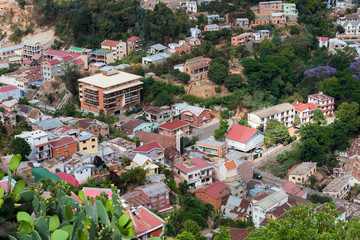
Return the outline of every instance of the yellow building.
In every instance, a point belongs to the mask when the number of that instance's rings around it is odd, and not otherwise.
[[[159,172],[158,170],[159,166],[153,163],[151,159],[144,155],[137,153],[133,159],[130,166],[131,168],[136,167],[142,167],[145,171],[146,169],[146,176],[149,176],[154,174],[158,174]]]
[[[310,176],[315,174],[316,172],[316,163],[312,162],[304,162],[298,166],[289,173],[289,178],[288,180],[296,184],[306,184],[309,180],[309,178]]]
[[[78,142],[78,147],[79,151],[90,154],[94,154],[98,153],[98,141],[97,136],[85,131],[83,131],[76,137],[76,141]]]

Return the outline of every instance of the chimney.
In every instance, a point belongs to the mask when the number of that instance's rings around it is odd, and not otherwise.
[[[182,155],[184,151],[184,136],[182,131],[181,130],[177,132],[176,137],[176,149],[177,149],[179,154]]]

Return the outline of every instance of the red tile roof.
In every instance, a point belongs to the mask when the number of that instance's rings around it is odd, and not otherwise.
[[[9,87],[11,86],[7,87],[0,88],[0,92],[6,92],[11,91],[19,89],[15,87]]]
[[[228,186],[225,184],[221,182],[215,182],[211,184],[206,188],[207,189],[201,188],[198,189],[194,192],[197,193],[203,192],[205,193],[216,199],[217,199],[223,196],[224,194],[224,193],[222,194],[220,193],[224,191],[222,190],[228,189]]]
[[[79,57],[81,55],[79,54],[72,53],[56,50],[47,50],[44,54],[44,55],[48,55],[60,57],[71,56],[75,59]]]
[[[244,240],[250,233],[247,229],[237,228],[231,228],[229,232],[231,240]]]
[[[90,197],[93,198],[97,196],[101,196],[99,195],[104,192],[106,194],[107,194],[109,199],[111,199],[112,195],[112,191],[111,189],[99,188],[91,188],[85,187],[82,189],[84,192],[86,197]]]
[[[235,161],[233,160],[229,162],[226,162],[224,165],[227,170],[229,170],[233,169],[237,167]]]
[[[174,137],[166,136],[154,133],[139,131],[138,130],[135,134],[135,138],[133,139],[139,138],[140,141],[145,144],[148,143],[155,141],[156,141],[164,148],[175,146],[176,142],[176,138]]]
[[[155,231],[155,230],[163,227],[164,221],[159,217],[155,214],[150,211],[146,208],[142,206],[135,210],[134,210],[130,213],[130,217],[133,221],[133,223],[135,230],[135,236],[138,238],[145,234],[148,230],[154,229],[151,231]],[[155,235],[154,235],[153,237],[159,237]]]
[[[73,127],[68,125],[63,125],[55,129],[55,133],[56,132],[60,134],[64,134],[71,130],[75,130],[76,128]]]
[[[293,103],[293,105],[297,111],[301,111],[300,112],[308,108],[310,109],[308,110],[313,110],[317,108],[315,104],[313,103]]]
[[[315,37],[319,40],[324,41],[328,41],[329,38],[327,37]]]
[[[134,152],[148,152],[155,149],[163,149],[159,143],[155,141],[150,143],[149,143],[133,149]]]
[[[226,138],[229,139],[243,143],[245,143],[259,130],[252,128],[237,124],[233,124],[230,128],[227,134]]]
[[[74,59],[73,58],[73,57],[68,55],[61,58],[64,60]]]
[[[59,177],[65,181],[77,187],[79,187],[79,182],[75,179],[76,178],[64,172],[59,172],[61,173],[55,173],[55,175]]]
[[[183,172],[183,173],[187,173],[201,169],[206,167],[211,166],[211,164],[204,160],[200,158],[196,158],[188,160],[191,163],[189,164],[188,164],[185,162],[175,165],[175,169],[176,168]]]
[[[5,125],[5,128],[8,134],[10,134],[15,130],[13,126],[9,125]]]
[[[69,137],[66,137],[62,138],[49,142],[51,146],[55,148],[58,147],[68,144],[75,142],[77,142],[73,139],[75,138]]]
[[[118,41],[110,40],[106,40],[102,42],[101,45],[109,46],[114,47],[115,47],[121,42]]]
[[[23,60],[23,63],[26,64],[32,64],[34,62],[31,60],[25,60],[27,59]]]
[[[133,42],[139,39],[139,37],[135,36],[133,36],[128,39],[126,40],[129,41]]]
[[[58,59],[54,59],[49,61],[48,62],[48,63],[53,64],[59,63],[62,62]]]
[[[79,65],[83,65],[84,63],[84,61],[80,58],[74,60],[74,64],[78,66]]]
[[[42,55],[40,54],[37,54],[33,55],[31,59],[35,60],[39,60],[40,59]]]
[[[158,126],[159,128],[164,129],[171,131],[178,129],[185,126],[187,126],[190,124],[187,122],[183,121],[175,119],[176,120],[174,120],[170,122],[165,123]]]
[[[286,183],[281,186],[283,190],[287,193],[292,194],[297,196],[302,197],[306,194],[306,191],[298,189],[294,183],[290,181]]]

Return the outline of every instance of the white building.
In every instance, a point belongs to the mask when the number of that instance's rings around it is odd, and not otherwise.
[[[301,103],[297,102],[292,104],[294,105],[296,111],[296,115],[299,116],[300,120],[300,124],[306,123],[311,121],[314,115],[313,113],[315,109],[317,109],[316,105],[313,103]]]
[[[20,93],[20,89],[19,89],[15,87],[2,87],[4,88],[0,88],[0,102],[7,99],[14,99],[18,100],[21,96]]]
[[[329,183],[323,190],[323,193],[327,194],[336,198],[342,198],[346,196],[349,192],[350,191],[350,187],[349,176],[343,176],[345,177],[337,178],[336,178]]]
[[[44,161],[45,159],[49,159],[51,156],[50,148],[48,140],[48,136],[44,131],[38,130],[36,131],[30,131],[32,132],[27,131],[15,136],[15,138],[19,137],[25,139],[31,147],[31,152],[28,157],[30,161],[31,160]]]
[[[184,9],[187,13],[191,12],[193,13],[197,12],[197,2],[195,1],[188,1],[184,2],[180,2],[180,7]]]
[[[257,202],[253,204],[252,209],[252,217],[255,228],[259,228],[261,223],[266,217],[266,213],[276,207],[285,204],[288,200],[288,196],[289,195],[284,192],[275,192]]]
[[[196,27],[197,28],[190,28],[191,36],[193,38],[195,38],[200,39],[201,37],[201,30]]]
[[[328,47],[329,39],[328,37],[316,37],[318,40],[318,44],[319,48],[326,47],[326,48]]]
[[[234,177],[238,175],[237,170],[237,166],[235,160],[234,160],[227,162],[220,160],[215,164],[213,165],[215,174],[218,181],[224,181],[230,178]]]
[[[292,104],[288,103],[283,103],[278,105],[268,108],[256,111],[248,114],[248,123],[249,123],[251,127],[256,128],[262,124],[265,126],[268,121],[272,119],[278,120],[281,123],[287,127],[291,127],[294,121],[295,117],[295,108]]]
[[[200,158],[196,158],[185,161],[182,163],[175,165],[175,170],[177,174],[178,174],[186,180],[191,187],[198,187],[207,184],[211,184],[213,181],[213,167],[211,164],[204,160]]]
[[[340,40],[337,38],[332,38],[330,39],[329,40],[329,45],[328,49],[329,53],[336,53],[336,50],[341,50],[345,48],[348,44],[344,41]]]
[[[25,83],[16,79],[15,77],[11,76],[4,75],[0,75],[0,84],[2,84],[15,87],[20,89],[21,91],[25,92],[25,87],[26,89]]]
[[[241,125],[237,124],[233,124],[230,128],[227,134],[226,138],[226,142],[228,142],[228,148],[231,149],[235,149],[244,152],[248,152],[252,150],[257,147],[260,147],[264,142],[264,136],[259,130]]]

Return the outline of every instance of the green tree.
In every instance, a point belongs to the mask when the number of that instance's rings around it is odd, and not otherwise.
[[[319,108],[315,109],[313,112],[313,116],[314,115],[312,120],[315,122],[320,122],[324,120],[325,119],[324,116],[323,111],[322,113],[321,109],[317,109]]]
[[[349,102],[344,102],[340,104],[338,108],[337,117],[342,121],[347,124],[348,127],[351,132],[355,132],[359,129],[360,123],[359,108],[359,104],[355,102],[347,103]]]
[[[244,81],[240,74],[230,74],[225,78],[224,85],[227,88],[231,91],[234,91],[235,89],[239,89],[244,86]]]
[[[155,106],[159,106],[170,105],[173,101],[172,95],[167,92],[168,91],[164,91],[162,92],[157,96],[154,104]]]
[[[190,220],[186,220],[183,224],[183,231],[191,233],[197,240],[200,237],[201,233],[201,229],[197,222],[194,221],[189,219]]]
[[[297,114],[295,117],[294,124],[297,125],[301,124],[301,121],[299,116]]]
[[[312,176],[311,174],[309,178],[310,184],[310,186],[313,188],[314,185],[316,184],[317,180],[316,176],[312,174]]]
[[[135,144],[136,142],[136,147],[139,147],[141,143],[139,138],[136,138]]]
[[[255,19],[255,14],[249,7],[246,12],[246,15],[249,20],[250,21],[254,21]]]
[[[176,240],[197,240],[195,237],[195,236],[188,232],[184,231],[176,237]]]
[[[29,103],[27,99],[25,98],[19,98],[18,103],[20,105],[29,105]]]
[[[353,218],[348,222],[339,221],[340,212],[336,210],[335,204],[331,203],[327,203],[323,206],[321,211],[316,211],[317,205],[313,204],[309,207],[304,204],[300,204],[296,207],[292,207],[288,212],[284,213],[283,218],[276,221],[269,219],[269,224],[252,232],[247,238],[248,240],[277,239],[291,239],[295,240],[312,239],[316,240],[325,239],[358,239],[360,235],[360,229],[357,227],[360,223],[360,218]]]
[[[228,70],[226,66],[222,64],[218,63],[215,63],[211,65],[209,69],[208,74],[209,79],[218,84],[223,84],[228,74]]]
[[[219,227],[219,231],[218,233],[214,233],[212,240],[231,240],[230,235],[230,227],[222,226]]]
[[[273,119],[267,122],[266,129],[266,136],[270,138],[271,142],[274,144],[279,143],[286,144],[290,142],[290,137],[288,129],[282,124],[278,121]]]
[[[343,26],[339,25],[336,26],[336,31],[340,33],[341,34],[345,32],[345,30]]]
[[[28,161],[27,155],[28,156],[31,152],[31,148],[29,144],[28,144],[24,138],[20,138],[18,137],[14,139],[13,139],[11,143],[12,148],[12,152],[14,155],[19,154],[21,155],[23,161]]]
[[[98,141],[100,144],[103,140],[104,139],[102,135],[99,133],[98,136]]]
[[[219,128],[215,130],[214,134],[214,138],[217,140],[219,140],[225,138],[227,132],[229,127],[228,121],[225,119],[220,119],[220,123]]]
[[[181,72],[177,74],[176,79],[181,81],[182,82],[186,84],[190,81],[190,75],[186,73],[182,72]]]
[[[323,92],[325,94],[332,96],[337,99],[341,96],[342,90],[343,88],[340,81],[337,77],[332,77],[323,80],[319,82],[319,91]]]
[[[146,172],[143,168],[139,167],[135,167],[122,173],[121,176],[122,181],[127,185],[131,185],[134,187],[140,186],[144,184],[145,182],[146,176]]]
[[[294,48],[289,44],[284,44],[280,45],[278,50],[280,55],[285,57],[290,60],[294,59],[296,57]]]
[[[273,53],[275,53],[277,51],[277,47],[276,46],[271,40],[266,39],[264,40],[260,43],[259,50],[259,52],[263,52],[267,50]]]

